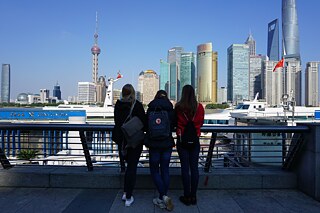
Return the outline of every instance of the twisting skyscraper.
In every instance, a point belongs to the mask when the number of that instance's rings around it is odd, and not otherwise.
[[[299,37],[298,22],[296,5],[296,1],[294,0],[282,0],[282,22],[283,44],[283,56],[286,58],[294,58],[298,60],[300,60],[300,50]]]
[[[298,21],[297,15],[296,0],[282,0],[282,30],[283,36],[282,40],[283,46],[283,57],[285,58],[284,75],[285,73],[284,80],[284,94],[288,94],[296,103],[296,105],[301,105],[301,68],[299,40]]]

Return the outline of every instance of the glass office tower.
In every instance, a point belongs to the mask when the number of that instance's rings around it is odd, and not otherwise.
[[[170,93],[169,94],[169,98],[172,100],[178,101],[179,100],[180,90],[179,92],[180,78],[180,67],[181,53],[183,52],[183,48],[181,47],[174,47],[169,50],[168,51],[168,58],[167,62],[169,63],[170,69],[170,74],[169,79],[170,77],[169,89]]]
[[[249,46],[246,44],[232,44],[227,51],[227,71],[228,71],[227,75],[228,97],[228,101],[236,103],[245,99],[249,99]]]
[[[160,60],[160,79],[159,86],[161,90],[165,90],[167,93],[168,95],[169,93],[169,84],[170,80],[169,75],[169,70],[170,68],[169,63],[166,62],[162,60]]]
[[[195,89],[195,57],[194,53],[190,52],[183,52],[185,53],[181,53],[181,57],[180,74],[180,91],[182,91],[183,86],[188,85],[186,84],[192,85]]]
[[[58,100],[61,100],[61,92],[59,84],[58,83],[54,86],[53,93],[53,97],[57,97]]]
[[[267,55],[269,58],[269,60],[276,61],[280,60],[279,59],[279,28],[278,19],[276,19],[274,20],[268,24],[268,38],[267,51]]]
[[[10,64],[2,64],[1,82],[1,102],[4,103],[9,103],[10,101]]]

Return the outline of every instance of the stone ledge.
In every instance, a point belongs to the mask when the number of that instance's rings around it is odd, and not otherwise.
[[[56,188],[99,188],[118,189],[123,187],[123,176],[125,175],[120,173],[118,168],[96,167],[91,171],[87,171],[86,167],[70,167],[48,166],[17,166],[8,170],[0,169],[0,187],[23,187]],[[297,176],[293,173],[284,171],[278,168],[213,168],[209,174],[200,169],[199,189],[293,189],[297,188]],[[149,168],[139,168],[136,186],[137,189],[153,189],[155,188],[150,175]],[[170,188],[175,189],[182,189],[181,177],[179,168],[170,168],[171,179]]]

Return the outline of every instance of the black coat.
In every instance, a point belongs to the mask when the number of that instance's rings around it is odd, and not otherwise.
[[[122,124],[124,123],[130,112],[131,106],[131,102],[127,102],[120,100],[119,99],[116,103],[114,111],[114,118],[115,124],[114,128],[112,132],[112,139],[116,144],[121,145],[124,140],[125,143],[124,146],[126,145],[126,140],[125,142],[124,137],[121,128]],[[145,130],[146,122],[146,116],[142,103],[137,100],[133,109],[132,113],[132,117],[135,116],[139,117],[142,122],[143,122],[144,126],[144,130]]]
[[[165,98],[159,98],[152,100],[148,105],[147,116],[147,118],[150,113],[151,112],[157,110],[162,110],[160,109],[167,111],[171,126],[170,124],[170,127],[171,131],[174,131],[174,127],[176,126],[176,117],[174,112],[172,103],[167,99]],[[150,139],[147,140],[149,141],[145,141],[145,145],[148,147],[153,148],[166,148],[173,147],[175,144],[171,133],[170,137],[167,139],[163,141],[150,141]],[[148,122],[146,122],[147,129],[148,131]]]

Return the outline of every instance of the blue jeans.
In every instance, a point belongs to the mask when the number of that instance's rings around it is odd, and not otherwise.
[[[159,193],[159,198],[162,199],[163,195],[167,195],[168,190],[170,181],[169,170],[169,166],[172,150],[171,146],[170,148],[162,149],[149,148],[149,156],[150,170],[153,181],[154,182]]]
[[[198,189],[199,175],[198,165],[200,149],[200,144],[195,145],[195,147],[191,150],[186,149],[182,147],[177,144],[177,149],[180,160],[181,166],[181,173],[184,192],[184,196],[192,197],[196,197],[197,187]]]

